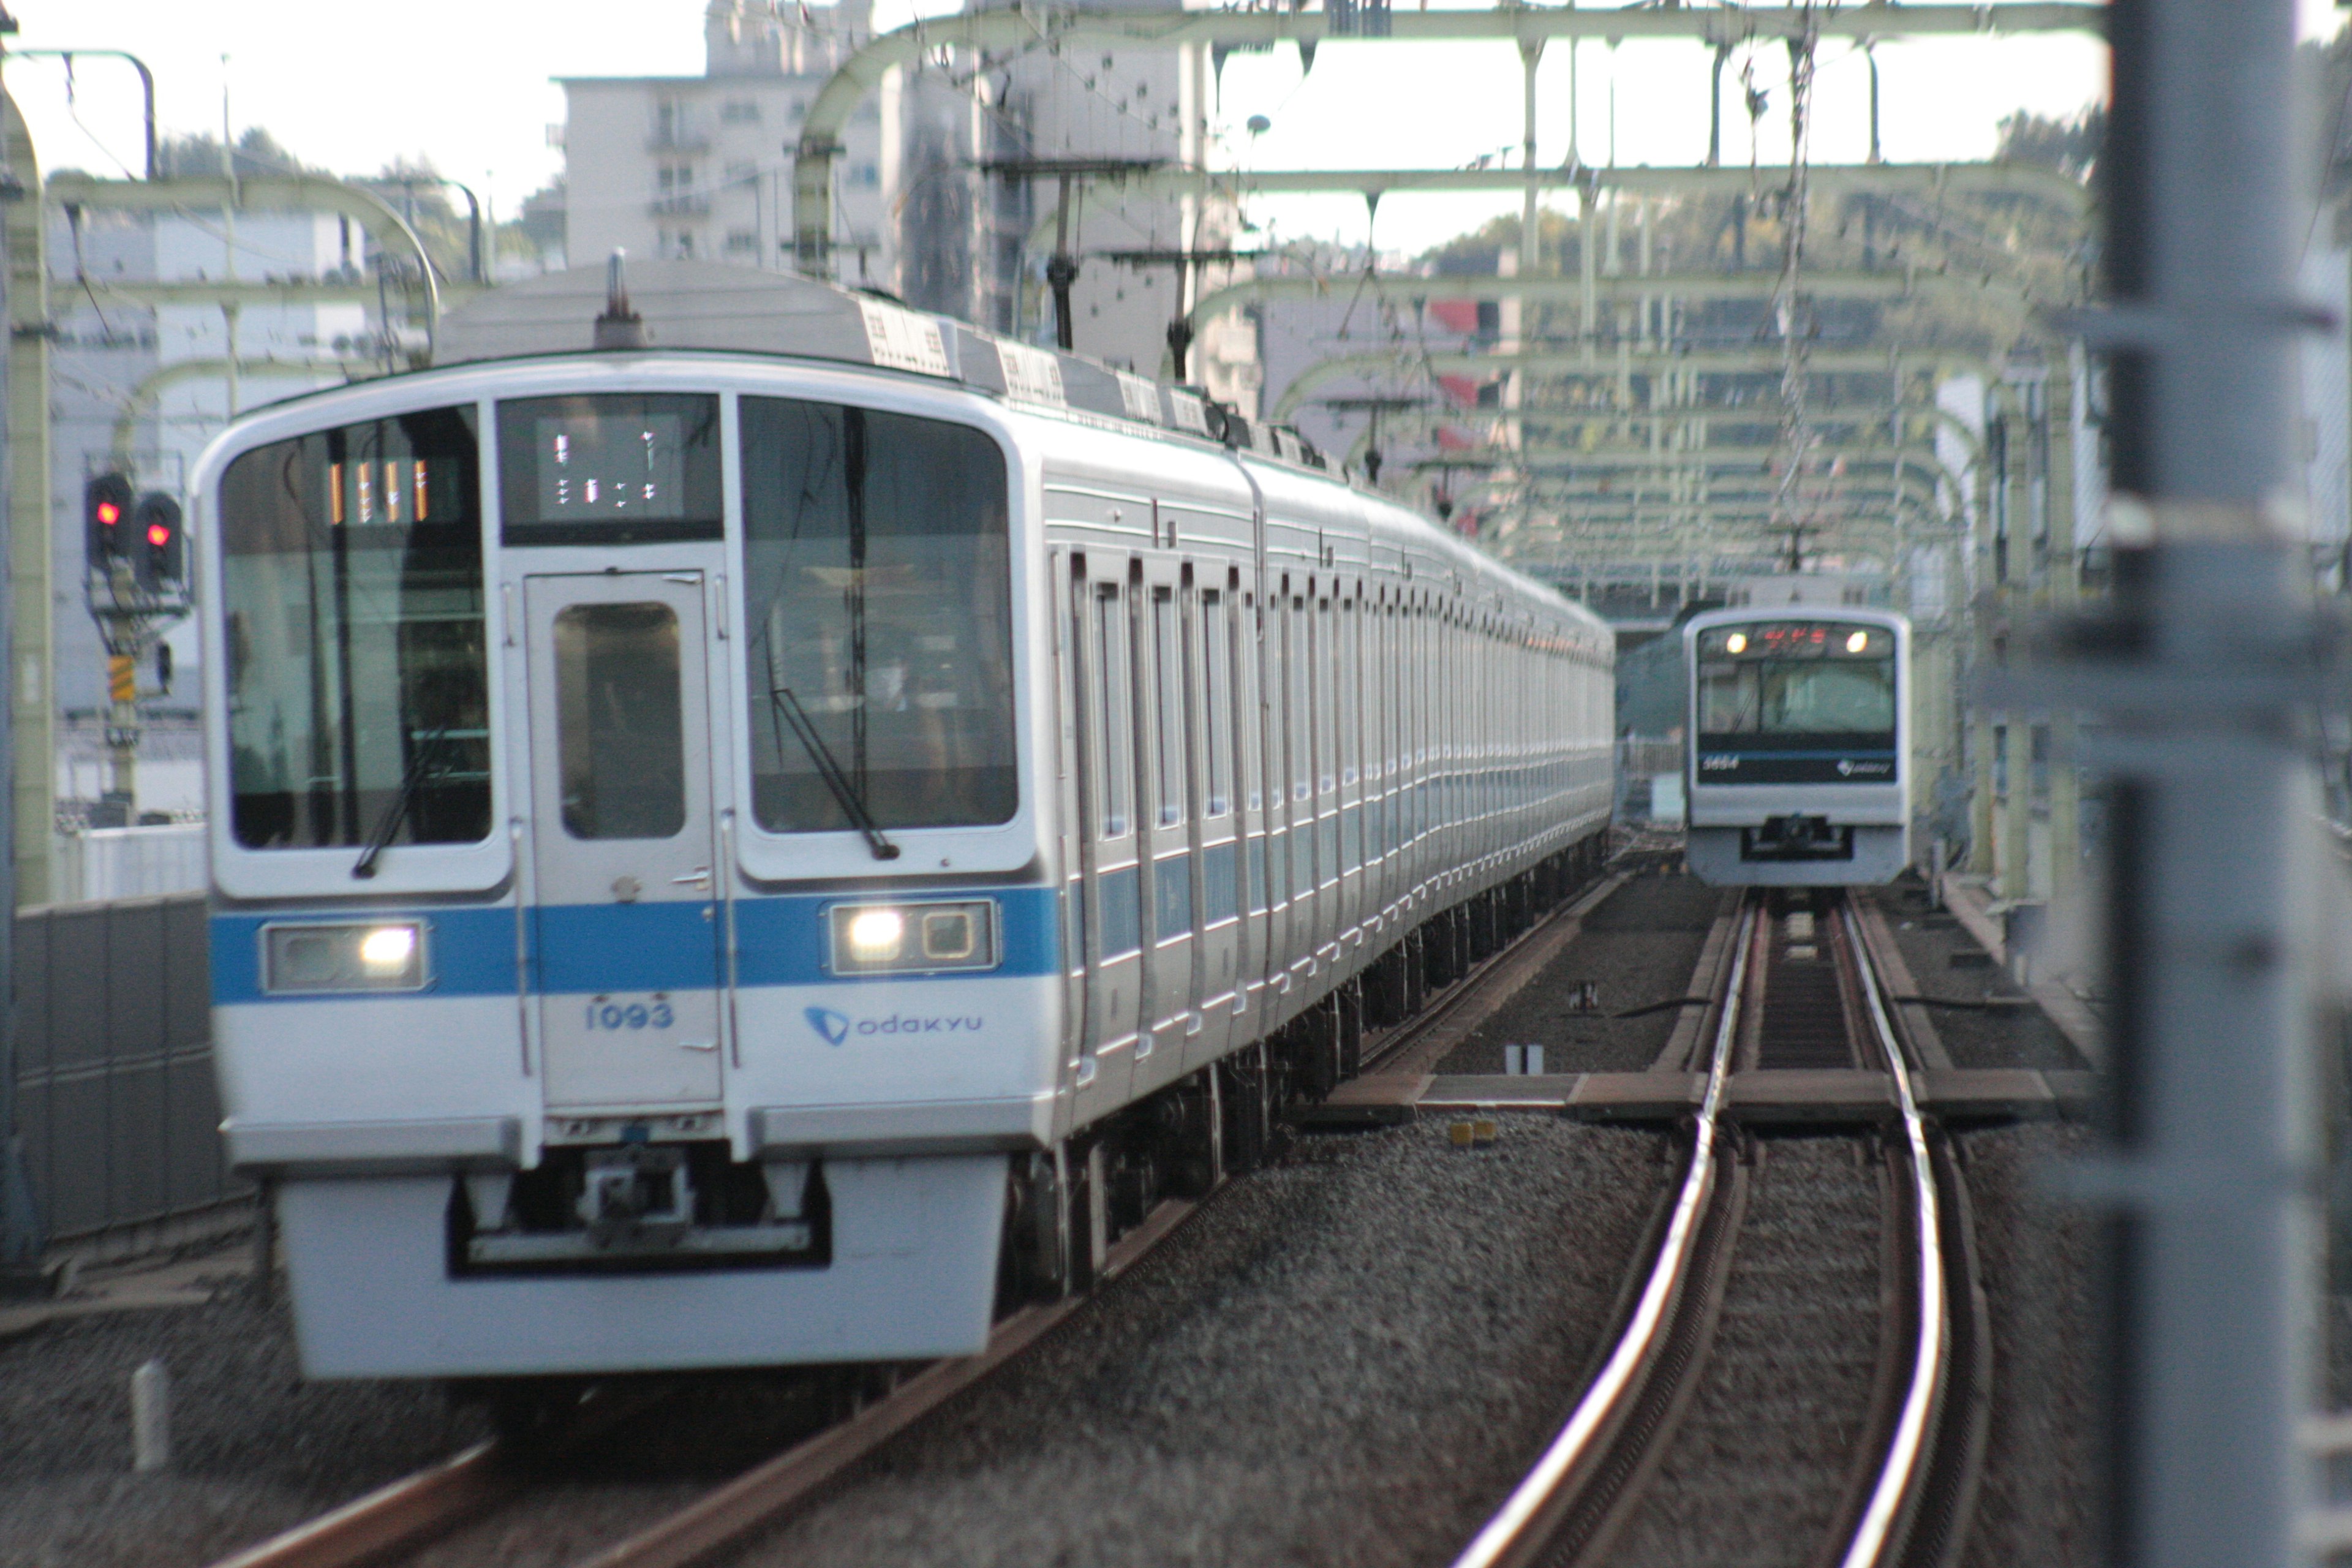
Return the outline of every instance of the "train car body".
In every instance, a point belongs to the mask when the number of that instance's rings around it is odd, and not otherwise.
[[[1710,612],[1695,616],[1682,628],[1689,685],[1685,784],[1687,865],[1713,886],[1823,886],[1878,884],[1895,878],[1909,863],[1909,626],[1905,617],[1889,612],[1798,605]]]
[[[658,349],[583,352],[599,291],[567,279],[509,292],[541,316],[489,334],[481,358],[301,397],[241,418],[205,455],[197,483],[209,771],[215,1045],[232,1161],[275,1190],[308,1374],[494,1378],[908,1359],[973,1352],[1024,1269],[1081,1283],[1119,1215],[1203,1182],[1263,1127],[1284,1071],[1328,1089],[1367,1012],[1418,996],[1424,937],[1597,857],[1609,816],[1612,638],[1601,623],[1380,496],[1324,473],[1294,437],[1214,416],[1184,392],[802,280],[739,274],[753,301],[673,321]]]

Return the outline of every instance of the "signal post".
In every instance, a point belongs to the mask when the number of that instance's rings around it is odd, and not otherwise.
[[[168,689],[169,663],[160,635],[190,610],[183,508],[173,497],[159,489],[138,495],[128,473],[113,470],[92,478],[86,485],[85,600],[108,651],[110,710],[106,739],[110,752],[110,780],[91,826],[126,826],[136,821],[136,755],[140,737],[138,668],[148,650],[157,649],[159,685]]]

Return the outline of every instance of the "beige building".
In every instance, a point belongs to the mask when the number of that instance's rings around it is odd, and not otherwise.
[[[566,256],[572,266],[592,265],[618,247],[637,257],[698,259],[772,269],[787,265],[792,245],[792,162],[808,105],[832,72],[868,36],[869,0],[841,0],[840,5],[780,6],[759,0],[713,0],[705,17],[707,64],[703,77],[559,78],[568,101],[564,138],[567,164]],[[845,282],[888,287],[897,268],[885,216],[881,105],[869,99],[845,129],[836,198],[836,270]]]

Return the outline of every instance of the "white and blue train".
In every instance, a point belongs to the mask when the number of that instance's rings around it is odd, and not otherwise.
[[[663,263],[642,271],[636,320],[582,272],[501,291],[445,328],[436,367],[299,397],[243,417],[209,449],[199,475],[216,1053],[233,1163],[272,1183],[307,1373],[528,1382],[628,1371],[883,1362],[975,1351],[1007,1302],[1084,1286],[1118,1229],[1255,1158],[1281,1109],[1349,1073],[1366,1028],[1394,1021],[1598,866],[1610,809],[1612,639],[1602,623],[1380,495],[1336,477],[1302,444],[1175,388],[803,279]]]
[[[1716,886],[1832,886],[1881,884],[1899,875],[1909,862],[1909,627],[1906,617],[1891,612],[1800,605],[1715,611],[1694,616],[1682,629],[1689,683],[1685,858],[1692,873]]]

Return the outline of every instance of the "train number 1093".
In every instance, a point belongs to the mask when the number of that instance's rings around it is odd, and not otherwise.
[[[664,997],[657,995],[649,1000],[631,1002],[599,996],[584,1005],[584,1021],[587,1030],[611,1032],[671,1028],[677,1020],[672,1006]]]

